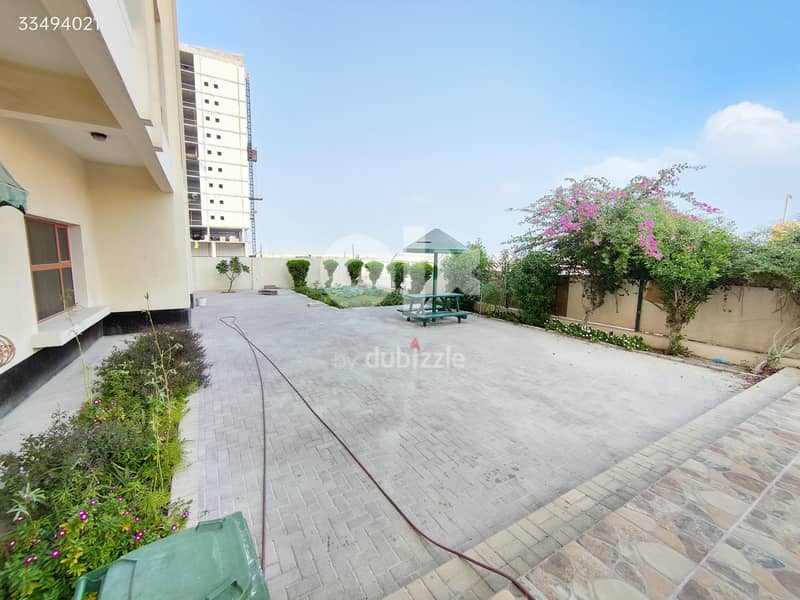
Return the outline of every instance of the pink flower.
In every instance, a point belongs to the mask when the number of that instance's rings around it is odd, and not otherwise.
[[[141,519],[141,517],[137,515],[134,518],[134,520],[135,522],[139,522]]]
[[[52,558],[56,558],[60,555],[61,551],[60,549],[56,548],[50,553],[50,557]]]
[[[599,246],[601,242],[602,241],[598,238],[596,237],[592,239],[592,241],[595,246]]]
[[[40,543],[41,541],[41,539],[37,538],[31,542],[31,545],[36,545]]]
[[[182,516],[184,519],[189,517],[189,512],[188,510],[184,510],[182,514]]]
[[[171,529],[173,532],[177,530],[178,529],[178,525],[177,524],[173,524],[171,527]]]
[[[95,405],[98,405],[102,402],[98,399],[94,399],[92,403]]]
[[[9,549],[13,549],[16,545],[18,543],[14,540],[10,540],[12,541],[7,542],[7,546]]]
[[[126,516],[131,514],[131,511],[127,509],[123,511],[123,515]]]
[[[89,518],[89,513],[86,511],[80,511],[78,514],[80,521],[84,522],[85,521]]]
[[[92,421],[93,424],[95,424],[99,423],[99,419],[95,418],[93,418]]]
[[[66,535],[66,531],[62,529],[55,534],[54,538],[57,539],[62,537]]]
[[[28,566],[33,563],[37,561],[37,556],[35,555],[29,555],[29,556],[25,558],[24,563],[25,566]]]
[[[89,505],[91,506],[95,506],[97,504],[97,500],[95,499],[93,499],[89,501]]]
[[[25,518],[24,516],[20,515],[21,516],[17,516],[13,521],[14,523],[18,523],[24,520]]]

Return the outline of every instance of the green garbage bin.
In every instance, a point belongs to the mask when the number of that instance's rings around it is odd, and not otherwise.
[[[240,511],[220,519],[202,522],[192,529],[179,532],[130,552],[112,563],[82,576],[78,581],[73,600],[82,600],[87,593],[96,592],[100,600],[269,600],[268,592],[249,530]]]

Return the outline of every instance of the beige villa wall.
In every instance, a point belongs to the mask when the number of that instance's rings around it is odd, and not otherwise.
[[[686,326],[685,334],[688,341],[765,354],[771,346],[775,332],[800,325],[800,306],[793,301],[785,299],[779,291],[758,287],[736,286],[727,290],[717,289],[708,301],[699,308],[695,319]],[[637,297],[637,288],[633,286],[621,294],[607,296],[604,304],[590,315],[589,320],[593,323],[624,329],[634,329]],[[662,335],[666,333],[665,313],[646,299],[642,305],[641,332]],[[581,281],[570,282],[566,317],[582,321],[584,315]]]
[[[286,266],[286,261],[297,258],[304,258],[310,262],[307,284],[324,286],[327,280],[327,273],[323,264],[326,259],[332,258],[340,262],[333,276],[333,285],[350,285],[350,280],[345,266],[346,258],[325,256],[268,256],[266,257],[242,257],[241,260],[250,267],[252,273],[241,275],[235,282],[234,289],[241,290],[257,289],[267,285],[276,285],[282,288],[292,289],[292,281]],[[210,291],[228,289],[228,280],[217,272],[215,266],[222,258],[202,257],[195,256],[191,258],[193,278],[193,290],[198,291]],[[410,257],[406,255],[398,257],[361,257],[365,263],[375,259],[387,265],[392,259],[409,262],[425,260],[424,256]],[[376,284],[380,288],[391,288],[389,273],[384,269]],[[362,273],[362,280],[366,285],[370,283],[366,268]],[[440,273],[440,283],[444,284],[444,279]],[[406,286],[410,280],[406,277]],[[431,288],[429,282],[427,288]]]

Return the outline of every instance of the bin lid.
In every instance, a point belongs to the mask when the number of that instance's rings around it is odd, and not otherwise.
[[[255,548],[246,523],[240,511],[221,519],[202,522],[192,529],[179,532],[130,552],[109,565],[98,593],[98,600],[150,600],[156,598],[163,600],[270,600]]]

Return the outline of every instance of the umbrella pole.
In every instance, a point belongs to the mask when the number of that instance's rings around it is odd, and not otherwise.
[[[433,296],[432,302],[433,306],[433,312],[436,312],[436,300],[437,288],[438,266],[438,253],[434,253],[433,278],[433,284],[432,288]]]

